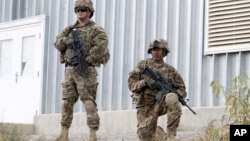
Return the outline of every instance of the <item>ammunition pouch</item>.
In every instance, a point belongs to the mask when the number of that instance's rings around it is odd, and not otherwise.
[[[131,95],[132,101],[132,103],[138,105],[140,105],[142,101],[142,94],[140,93],[134,93]]]

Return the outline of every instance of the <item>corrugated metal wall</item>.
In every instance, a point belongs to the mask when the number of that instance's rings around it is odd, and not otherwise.
[[[129,98],[130,93],[127,87],[127,78],[129,73],[135,66],[139,60],[149,57],[146,52],[149,42],[156,37],[162,37],[167,39],[171,50],[171,54],[165,58],[167,62],[177,68],[186,83],[188,94],[190,99],[189,106],[205,106],[220,105],[224,102],[223,98],[215,98],[209,85],[212,80],[216,80],[224,85],[229,85],[232,78],[242,71],[246,71],[250,75],[249,63],[250,57],[250,52],[241,52],[204,56],[203,50],[204,46],[203,38],[204,34],[204,6],[205,0],[93,0],[96,11],[94,17],[94,21],[105,28],[109,37],[109,47],[111,55],[111,59],[107,65],[99,69],[99,85],[97,101],[99,110],[109,110],[132,109],[131,99]],[[48,16],[49,20],[48,31],[48,41],[46,44],[48,49],[46,53],[48,57],[44,59],[47,61],[46,84],[46,93],[43,94],[42,109],[42,113],[53,113],[60,112],[60,104],[61,86],[60,84],[63,80],[64,66],[59,63],[59,57],[57,51],[54,49],[53,44],[56,35],[65,27],[70,24],[74,23],[75,17],[73,10],[74,4],[74,0],[0,0],[0,22],[2,22],[44,14]],[[78,112],[84,111],[83,105],[79,101],[75,107]]]

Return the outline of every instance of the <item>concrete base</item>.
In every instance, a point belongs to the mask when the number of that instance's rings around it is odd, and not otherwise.
[[[0,128],[2,128],[7,131],[11,133],[15,133],[13,132],[27,135],[31,135],[34,134],[34,125],[32,124],[22,124],[6,123],[0,123]]]
[[[109,111],[99,112],[100,118],[100,124],[101,122],[100,128],[98,131],[99,135],[109,136],[118,135],[136,135],[137,127],[136,128],[137,123],[136,118],[136,110],[122,110],[120,111]],[[203,128],[207,126],[209,122],[215,119],[220,119],[224,114],[224,107],[194,107],[193,109],[196,111],[197,115],[193,115],[187,108],[183,107],[183,114],[181,118],[181,122],[178,130],[183,130],[198,129]],[[60,132],[60,126],[61,114],[45,114],[43,115],[39,115],[35,116],[34,120],[35,130],[35,134],[40,135],[58,135]],[[81,135],[88,134],[89,130],[86,121],[86,113],[75,113],[74,116],[72,125],[70,129],[70,135]],[[161,127],[166,128],[166,122],[167,118],[165,114],[164,116],[160,117],[158,123]]]

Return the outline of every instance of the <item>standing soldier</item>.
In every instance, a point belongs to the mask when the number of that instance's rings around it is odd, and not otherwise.
[[[177,130],[180,120],[182,112],[181,106],[178,98],[185,98],[186,94],[185,85],[181,77],[177,71],[171,66],[164,62],[163,58],[169,53],[168,45],[166,40],[162,39],[155,39],[150,45],[148,50],[148,54],[151,54],[152,58],[145,60],[140,61],[135,69],[130,73],[128,81],[128,86],[132,93],[133,102],[136,103],[137,113],[138,128],[137,133],[141,141],[154,141],[158,140],[158,131],[164,131],[157,129],[162,129],[161,127],[157,127],[157,123],[158,117],[167,114],[167,141],[173,141],[175,138]],[[175,83],[176,87],[176,93],[170,92],[166,92],[159,103],[156,101],[155,97],[159,90],[157,86],[156,81],[144,73],[145,68],[149,68],[164,79],[171,79]],[[165,140],[166,136],[164,138],[159,140]]]
[[[55,140],[60,141],[68,141],[68,131],[71,125],[73,117],[73,107],[79,97],[84,104],[86,109],[87,119],[87,123],[90,130],[90,135],[89,137],[91,141],[97,141],[96,132],[99,127],[99,116],[97,112],[96,96],[97,88],[97,72],[95,67],[98,67],[102,64],[106,64],[109,59],[109,52],[107,47],[108,43],[108,39],[107,35],[102,27],[98,26],[92,21],[90,20],[94,13],[93,5],[91,0],[76,0],[74,10],[77,17],[77,21],[74,25],[66,27],[56,38],[55,47],[60,53],[61,59],[61,63],[65,63],[65,79],[62,86],[63,87],[62,102],[61,110],[62,114],[61,125],[61,132],[60,136]]]

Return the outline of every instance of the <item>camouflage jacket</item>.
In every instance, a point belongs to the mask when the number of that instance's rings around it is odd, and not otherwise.
[[[186,93],[184,81],[176,70],[176,69],[169,65],[165,63],[163,65],[159,66],[158,66],[154,63],[152,59],[146,59],[148,60],[143,60],[139,62],[137,66],[130,74],[128,80],[128,86],[133,95],[132,94],[133,102],[137,104],[137,108],[147,104],[151,104],[155,103],[155,99],[154,98],[158,91],[160,91],[156,88],[154,89],[150,89],[147,85],[146,80],[150,78],[144,74],[142,74],[142,72],[145,68],[146,67],[153,69],[153,70],[164,78],[171,78],[174,82],[176,84],[177,88],[176,92],[181,96],[184,98],[186,97]]]
[[[102,27],[98,26],[92,21],[87,25],[81,28],[78,23],[78,22],[65,28],[61,33],[57,35],[56,40],[54,44],[55,48],[61,53],[61,59],[65,59],[65,54],[63,54],[67,51],[67,47],[65,41],[66,39],[70,34],[73,27],[77,28],[81,33],[84,46],[84,48],[86,56],[83,57],[85,57],[87,62],[92,65],[95,66],[100,66],[100,64],[106,64],[109,58],[109,52],[107,47],[108,45],[108,39],[107,35]],[[61,60],[62,64],[66,61]]]

